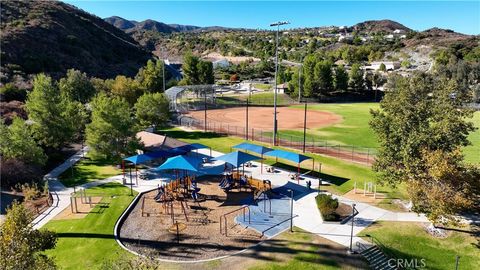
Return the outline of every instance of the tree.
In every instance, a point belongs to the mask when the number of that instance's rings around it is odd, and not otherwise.
[[[146,66],[142,67],[137,74],[135,78],[139,83],[145,90],[147,92],[153,93],[158,92],[163,92],[163,70],[164,62],[157,59],[154,63],[152,60],[148,60]]]
[[[152,126],[157,127],[165,125],[169,118],[169,101],[165,95],[161,93],[147,93],[140,97],[135,105],[136,113],[136,117],[140,122],[141,126],[145,127]]]
[[[88,103],[95,94],[96,90],[86,74],[74,69],[69,69],[67,72],[66,77],[60,79],[59,83],[59,87],[61,94],[65,95],[69,99],[73,101],[77,101],[83,103]]]
[[[316,56],[314,55],[307,55],[304,60],[303,65],[303,72],[305,80],[302,90],[302,95],[306,97],[312,97],[317,88],[314,72],[316,63],[318,61]]]
[[[111,87],[112,94],[116,95],[125,99],[130,105],[134,105],[138,98],[144,91],[141,86],[137,81],[122,75],[118,75],[115,79]]]
[[[320,61],[315,65],[314,72],[315,80],[318,88],[317,93],[317,95],[325,94],[331,92],[333,89],[333,87],[332,64],[328,61]]]
[[[408,192],[414,206],[414,211],[425,212],[432,221],[439,221],[440,216],[451,218],[451,214],[464,206],[468,206],[464,200],[459,200],[457,196],[445,198],[440,201],[430,200],[431,196],[439,196],[442,189],[448,194],[458,193],[459,197],[476,199],[472,194],[472,180],[476,173],[461,164],[461,158],[457,152],[460,148],[469,144],[468,137],[469,133],[475,130],[473,124],[467,120],[473,116],[473,112],[464,105],[470,101],[470,96],[464,92],[458,91],[456,82],[447,80],[443,78],[434,78],[425,74],[417,74],[410,78],[394,77],[394,82],[389,82],[389,88],[380,104],[380,110],[372,111],[372,119],[370,123],[380,142],[380,147],[373,167],[383,182],[395,185],[401,183],[406,183]],[[455,99],[450,95],[456,93]],[[444,161],[438,157],[445,157]]]
[[[348,83],[349,79],[348,74],[343,66],[338,66],[335,70],[334,84],[336,90],[345,91],[348,89]]]
[[[356,91],[363,90],[364,88],[364,74],[362,69],[361,68],[360,64],[356,63],[352,65],[350,72],[350,78],[349,85],[352,90]]]
[[[379,71],[384,72],[386,72],[386,65],[383,63],[381,63],[379,67]]]
[[[198,80],[199,84],[214,84],[214,82],[213,63],[208,61],[204,61],[200,60],[197,65],[198,75]]]
[[[92,100],[92,116],[91,123],[87,125],[86,132],[86,141],[94,156],[108,159],[121,157],[122,154],[132,153],[138,146],[138,142],[135,138],[134,120],[132,117],[129,105],[123,98],[117,97],[109,97],[104,94],[100,94]]]
[[[191,85],[199,84],[199,77],[198,64],[200,61],[199,57],[193,56],[191,52],[184,54],[184,61],[182,65],[182,68],[186,84]]]
[[[26,125],[25,121],[21,118],[15,117],[11,125],[7,127],[4,123],[3,118],[0,122],[0,151],[1,155],[5,160],[12,159],[18,159],[30,163],[40,165],[44,165],[47,160],[42,148],[37,145],[30,127]]]
[[[53,232],[45,230],[36,230],[32,228],[30,223],[33,219],[31,215],[25,207],[21,204],[14,202],[8,210],[4,223],[0,227],[0,265],[2,269],[56,269],[54,261],[45,255],[40,253],[41,252],[55,247],[57,238]]]
[[[71,104],[72,102],[62,95],[60,95],[59,91],[52,81],[50,77],[43,74],[40,74],[35,77],[33,84],[33,90],[28,95],[25,107],[28,113],[29,119],[33,122],[32,127],[33,134],[40,144],[48,147],[57,148],[62,146],[73,138],[76,130],[82,129],[77,118],[71,116],[78,116],[74,110],[79,107]]]

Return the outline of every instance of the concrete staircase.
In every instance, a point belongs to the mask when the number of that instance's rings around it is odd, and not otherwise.
[[[366,247],[363,249],[361,249],[360,253],[368,262],[371,268],[371,269],[378,270],[397,270],[398,268],[394,266],[392,266],[393,264],[392,262],[389,266],[388,262],[390,258],[385,255],[379,248],[378,246],[374,245],[372,246]]]

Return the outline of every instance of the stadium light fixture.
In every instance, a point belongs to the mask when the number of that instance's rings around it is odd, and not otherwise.
[[[278,21],[280,22],[271,23],[270,26],[273,27],[277,27],[276,36],[276,40],[275,61],[275,73],[274,86],[275,84],[274,91],[274,121],[273,126],[274,124],[273,137],[273,146],[277,145],[277,86],[278,66],[278,50],[279,30],[280,26],[290,24],[290,22],[286,21]]]

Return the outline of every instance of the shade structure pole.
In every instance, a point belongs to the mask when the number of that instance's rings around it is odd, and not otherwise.
[[[135,163],[135,170],[136,184],[138,187],[138,169]]]
[[[261,155],[262,160],[261,158],[261,174],[263,174],[263,152]]]
[[[300,176],[300,163],[298,163],[297,166],[297,173],[298,171],[297,178],[297,184],[299,184]]]
[[[246,106],[246,140],[248,141],[249,138],[248,133],[248,128],[249,112],[249,100],[247,97]]]
[[[305,152],[306,136],[306,132],[307,116],[307,103],[305,103],[304,117],[304,121],[303,136],[303,146],[302,150],[304,154]]]
[[[122,173],[124,179],[125,177],[125,162],[126,161],[122,160]]]
[[[132,177],[131,166],[129,167],[130,179],[130,191],[131,191],[130,195],[133,196],[133,182]]]

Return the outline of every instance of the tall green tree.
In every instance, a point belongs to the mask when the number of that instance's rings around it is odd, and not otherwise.
[[[199,77],[198,64],[200,61],[200,59],[189,52],[184,55],[184,61],[182,65],[182,68],[184,76],[185,84],[190,85],[200,84]]]
[[[15,117],[10,126],[5,126],[3,119],[0,122],[0,151],[1,155],[4,160],[13,159],[21,160],[27,163],[31,163],[39,165],[44,165],[47,160],[42,148],[37,145],[30,127],[25,122],[22,118]]]
[[[109,97],[105,94],[99,94],[91,101],[92,111],[91,123],[88,124],[86,130],[86,141],[91,150],[92,154],[96,157],[110,159],[120,158],[122,154],[126,154],[133,153],[138,146],[138,142],[135,137],[136,131],[134,127],[135,124],[129,104],[122,98],[118,97]]]
[[[303,88],[303,93],[302,95],[306,97],[312,97],[317,89],[317,85],[315,79],[315,74],[314,72],[316,63],[318,61],[316,56],[314,55],[307,55],[304,60],[303,65],[303,72],[305,79],[305,81],[302,90]]]
[[[147,92],[153,93],[158,92],[163,92],[163,74],[164,62],[159,60],[153,61],[148,59],[146,66],[142,67],[137,74],[135,78],[145,90]]]
[[[411,78],[395,77],[393,81],[389,83],[389,88],[380,104],[380,110],[372,111],[371,127],[379,138],[380,148],[373,167],[383,182],[393,184],[406,183],[409,194],[414,206],[414,210],[418,212],[425,212],[432,221],[439,221],[441,216],[449,218],[460,208],[468,206],[466,201],[458,198],[469,198],[475,201],[478,197],[474,191],[478,185],[478,179],[474,169],[463,166],[461,162],[460,148],[469,144],[468,137],[469,133],[475,130],[473,123],[468,120],[474,114],[464,105],[470,101],[470,97],[466,92],[459,90],[456,82],[442,78],[433,78],[429,75],[423,74],[417,74]],[[454,196],[440,196],[442,190],[447,194],[458,194]],[[456,92],[455,99],[450,95]],[[443,164],[441,156],[446,157]]]
[[[198,80],[200,84],[214,84],[214,82],[213,63],[212,62],[200,60],[197,65],[198,75]]]
[[[14,202],[7,211],[6,219],[0,226],[0,268],[8,270],[20,269],[45,270],[56,269],[56,265],[52,259],[41,253],[41,252],[55,247],[57,238],[53,232],[45,230],[39,230],[33,229],[30,223],[33,219],[29,211],[20,203]]]
[[[144,127],[154,126],[157,127],[164,126],[169,119],[169,101],[165,95],[161,93],[146,93],[140,97],[135,105],[136,115],[137,120],[139,120],[141,126]]]
[[[349,78],[348,74],[343,66],[338,66],[335,70],[334,83],[336,91],[337,90],[342,91],[346,91],[348,88],[348,84]]]
[[[325,60],[324,61],[320,61],[316,63],[314,70],[314,76],[318,89],[316,93],[316,95],[323,95],[328,93],[332,91],[333,89],[332,65],[329,61]]]
[[[81,123],[78,123],[77,115],[74,110],[79,106],[74,106],[70,100],[61,94],[50,77],[44,74],[40,74],[35,77],[33,84],[33,89],[28,95],[25,107],[29,117],[32,122],[32,126],[33,134],[40,144],[47,147],[58,148],[62,146],[73,138],[76,131],[81,129]]]
[[[139,96],[141,96],[144,92],[144,87],[143,89],[138,81],[137,81],[122,75],[116,76],[116,77],[111,86],[111,93],[126,100],[129,104],[133,106],[137,100]]]
[[[88,103],[95,94],[96,90],[90,80],[86,74],[74,69],[69,69],[67,72],[66,77],[60,79],[58,86],[59,86],[60,92],[68,98],[73,101],[77,101],[83,103]]]
[[[357,91],[364,90],[365,84],[364,77],[364,73],[362,69],[361,70],[361,65],[357,63],[354,63],[351,67],[350,73],[349,77],[350,77],[349,85],[352,90]]]

